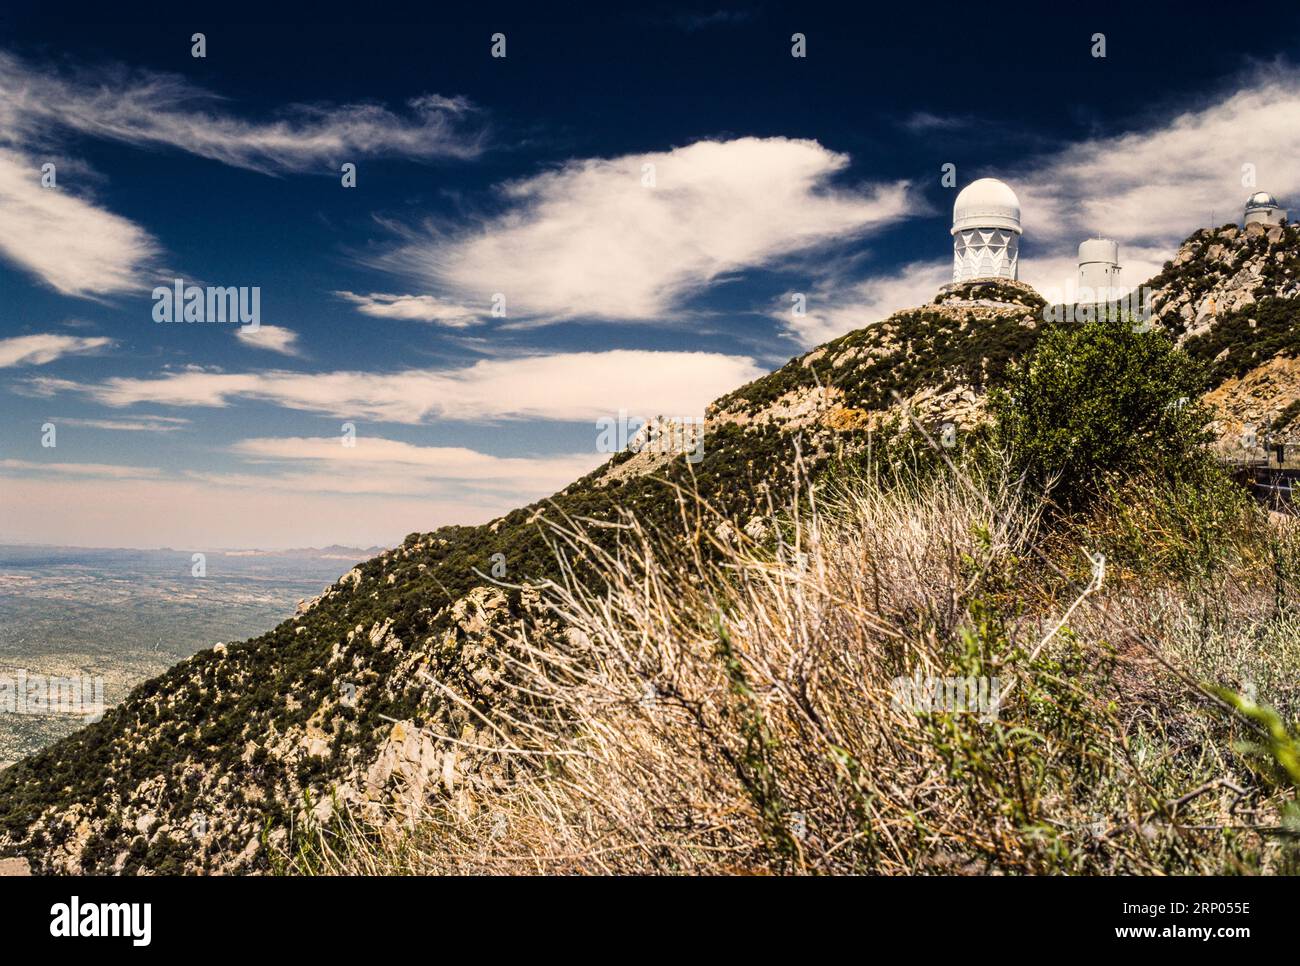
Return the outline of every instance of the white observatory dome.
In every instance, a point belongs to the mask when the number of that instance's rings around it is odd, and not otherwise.
[[[1021,213],[1019,201],[1013,190],[1001,180],[984,178],[973,182],[959,193],[954,204],[952,235],[964,229],[977,228],[999,228],[1021,233]]]
[[[1277,208],[1278,204],[1275,198],[1267,192],[1260,191],[1254,194],[1249,198],[1245,206],[1246,210],[1270,208]]]
[[[954,249],[953,283],[989,279],[1017,280],[1018,275],[1018,241],[1022,233],[1018,198],[1009,186],[996,179],[984,178],[971,183],[959,193],[954,204],[952,234]]]
[[[1280,206],[1275,197],[1266,191],[1259,191],[1249,197],[1244,207],[1244,224],[1248,226],[1254,223],[1270,226],[1283,224],[1287,220],[1288,212]]]
[[[1119,247],[1116,241],[1103,238],[1092,238],[1080,243],[1078,250],[1078,259],[1080,264],[1091,263],[1119,264]]]

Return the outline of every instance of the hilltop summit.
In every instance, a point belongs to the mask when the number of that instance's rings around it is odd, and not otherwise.
[[[1045,302],[1030,286],[1004,279],[946,286],[930,304],[899,312],[824,344],[710,405],[701,459],[625,452],[548,499],[516,510],[489,524],[420,533],[362,563],[276,628],[251,640],[201,652],[137,688],[102,720],[0,773],[0,854],[25,856],[40,872],[252,872],[267,869],[271,852],[309,811],[324,819],[338,804],[377,814],[409,814],[429,799],[472,810],[491,798],[509,778],[499,760],[475,750],[492,744],[481,715],[499,697],[511,663],[495,632],[527,616],[542,637],[569,633],[525,585],[554,573],[554,557],[540,517],[612,520],[624,509],[649,526],[674,523],[679,512],[672,484],[695,489],[740,530],[783,495],[785,471],[798,457],[812,475],[867,443],[869,432],[897,414],[901,397],[921,420],[970,427],[984,419],[984,398],[1043,331]],[[1294,226],[1197,231],[1153,281],[1155,321],[1171,330],[1189,352],[1213,364],[1216,384],[1207,398],[1220,409],[1226,430],[1269,410],[1290,427],[1300,412],[1300,350],[1294,327],[1300,290],[1300,238]],[[486,579],[497,553],[507,569],[503,588]],[[455,744],[432,739],[430,731],[458,737]]]

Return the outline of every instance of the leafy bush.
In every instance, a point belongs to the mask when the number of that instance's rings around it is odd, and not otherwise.
[[[1035,487],[1052,487],[1057,503],[1067,508],[1081,507],[1097,495],[1100,481],[1112,475],[1147,471],[1171,479],[1184,479],[1209,472],[1209,459],[1204,450],[1210,413],[1197,401],[1206,380],[1203,368],[1175,346],[1162,330],[1139,331],[1130,317],[1121,315],[1050,328],[1031,352],[1011,369],[1009,385],[990,394],[997,442],[1012,454],[1019,468]]]

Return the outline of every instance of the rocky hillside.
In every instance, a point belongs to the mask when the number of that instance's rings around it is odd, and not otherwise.
[[[1214,388],[1206,398],[1220,416],[1219,434],[1234,449],[1244,427],[1253,427],[1257,437],[1294,442],[1300,439],[1300,337],[1300,231],[1294,225],[1267,227],[1256,224],[1244,228],[1234,225],[1198,231],[1181,246],[1178,253],[1151,282],[1154,320],[1176,334],[1181,345],[1194,356],[1210,363]]]
[[[505,740],[485,718],[514,661],[493,632],[504,623],[527,620],[536,647],[568,631],[540,609],[527,583],[554,574],[555,554],[542,519],[614,520],[621,510],[637,514],[646,524],[679,527],[681,510],[672,484],[696,490],[730,521],[714,530],[721,536],[754,526],[754,517],[784,496],[789,467],[800,457],[812,474],[865,445],[871,430],[896,412],[895,392],[927,423],[969,426],[982,419],[982,397],[1042,332],[1044,302],[1029,286],[986,283],[946,288],[934,302],[845,335],[717,401],[708,412],[702,458],[695,462],[648,447],[624,454],[552,497],[480,527],[453,527],[417,534],[354,569],[274,630],[252,640],[204,651],[139,687],[99,722],[0,773],[0,854],[25,856],[40,871],[93,873],[265,871],[294,823],[342,807],[399,818],[420,801],[440,796],[458,810],[483,809],[508,776],[482,752]],[[1280,373],[1290,372],[1297,233],[1289,228],[1277,236],[1223,230],[1195,234],[1157,280],[1159,320],[1176,330],[1191,351],[1215,360],[1218,388],[1234,413],[1248,405],[1280,405],[1296,398]]]

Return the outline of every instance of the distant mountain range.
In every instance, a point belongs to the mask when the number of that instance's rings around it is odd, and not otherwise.
[[[338,545],[332,545],[322,548],[301,548],[278,550],[225,550],[220,552],[226,556],[262,556],[285,557],[306,557],[348,560],[362,559],[382,552],[384,548],[377,546],[363,549]]]
[[[343,559],[359,559],[379,553],[385,548],[378,546],[360,548],[338,545],[331,545],[323,548],[300,548],[273,550],[259,549],[227,549],[215,551],[226,556],[320,557]],[[71,545],[17,544],[6,544],[0,541],[0,546],[19,548],[29,548],[50,551],[79,551],[90,549],[96,552],[165,553],[187,553],[190,551],[167,547],[145,549],[133,548],[85,548]]]

